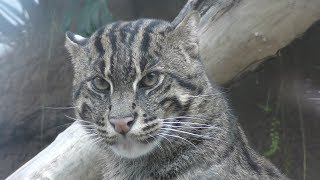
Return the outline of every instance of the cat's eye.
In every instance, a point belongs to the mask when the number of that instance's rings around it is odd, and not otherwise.
[[[95,77],[92,81],[93,88],[97,91],[100,92],[105,92],[109,90],[110,88],[110,86],[108,82],[104,79],[100,77]]]
[[[159,73],[155,72],[150,72],[152,73],[149,73],[145,76],[142,78],[140,82],[142,87],[150,87],[154,86],[158,83],[159,79]]]

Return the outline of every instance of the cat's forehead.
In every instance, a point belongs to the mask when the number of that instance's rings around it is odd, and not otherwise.
[[[91,44],[90,52],[96,55],[101,62],[97,63],[103,71],[104,74],[116,82],[130,83],[135,80],[137,76],[141,76],[144,71],[151,66],[157,63],[157,62],[161,57],[161,51],[164,46],[161,41],[163,40],[166,33],[171,30],[171,25],[167,22],[159,20],[151,20],[141,19],[141,20],[125,22],[116,22],[108,25],[100,29],[90,37]]]

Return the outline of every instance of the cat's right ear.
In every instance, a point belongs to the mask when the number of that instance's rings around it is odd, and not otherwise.
[[[69,31],[67,31],[65,35],[66,37],[65,46],[70,54],[73,55],[79,52],[80,49],[88,42],[88,38],[82,37],[81,35],[75,34]]]

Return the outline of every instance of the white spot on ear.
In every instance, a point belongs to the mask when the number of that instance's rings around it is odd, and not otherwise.
[[[75,36],[74,34],[74,39],[77,41],[81,41],[87,39],[81,36],[76,34]]]

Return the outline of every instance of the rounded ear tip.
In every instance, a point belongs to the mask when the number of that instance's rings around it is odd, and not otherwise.
[[[66,40],[79,45],[85,45],[87,42],[88,38],[83,37],[80,35],[74,33],[70,31],[68,31],[65,33],[66,39]]]

